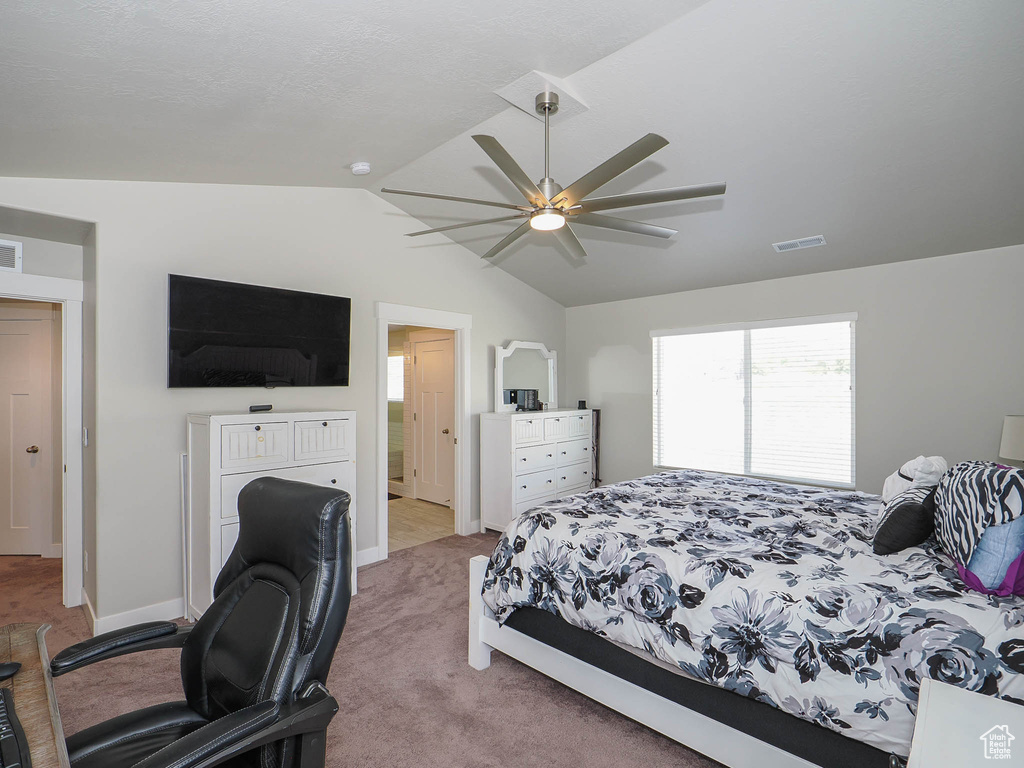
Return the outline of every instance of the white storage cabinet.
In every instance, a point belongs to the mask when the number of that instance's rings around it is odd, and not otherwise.
[[[352,410],[296,413],[189,414],[187,425],[188,466],[185,537],[186,597],[189,616],[195,620],[209,607],[217,574],[230,554],[238,535],[237,497],[242,488],[255,478],[271,476],[346,490],[352,498],[349,517],[351,527],[353,592],[355,588],[356,465],[355,461],[356,417]]]
[[[480,495],[481,501],[481,529],[503,530],[514,516],[541,503],[584,491],[590,487],[594,474],[593,447],[593,416],[591,410],[564,409],[537,412],[481,413]]]

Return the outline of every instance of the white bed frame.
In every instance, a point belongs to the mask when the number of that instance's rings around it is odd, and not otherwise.
[[[491,650],[497,650],[576,690],[610,708],[655,730],[674,740],[732,768],[819,768],[812,763],[642,688],[562,652],[507,626],[500,626],[482,599],[482,589],[488,558],[481,555],[470,560],[469,611],[469,665],[478,670],[489,668]]]

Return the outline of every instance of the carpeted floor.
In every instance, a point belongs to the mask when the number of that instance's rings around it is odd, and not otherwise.
[[[387,561],[359,569],[359,586],[327,685],[342,707],[329,729],[327,763],[332,768],[383,766],[390,768],[458,768],[462,766],[515,768],[640,767],[711,768],[717,764],[496,652],[490,668],[478,673],[467,664],[468,559],[491,550],[496,535],[483,534],[467,537],[453,536],[394,553]],[[55,680],[66,733],[133,709],[181,697],[177,651],[156,651],[103,662]],[[15,621],[52,623],[47,642],[51,655],[90,634],[82,609],[64,609],[60,604],[61,561],[0,556],[0,625]]]

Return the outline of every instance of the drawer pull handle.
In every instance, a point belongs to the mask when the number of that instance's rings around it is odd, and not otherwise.
[[[590,473],[588,471],[584,471],[583,474],[585,476],[586,476]]]
[[[549,480],[546,481],[547,484],[550,484],[554,481],[549,479]]]
[[[589,448],[584,448],[583,450],[584,452],[588,452],[589,450]]]
[[[549,458],[553,457],[553,454],[550,453],[545,456]]]
[[[562,476],[561,478],[562,480],[566,480],[567,479],[566,476]]]
[[[329,424],[325,421],[321,423],[323,427],[327,427],[328,425]]]
[[[521,487],[522,489],[526,489],[527,487],[526,485],[522,485]]]
[[[260,431],[261,430],[261,426],[260,425],[256,425],[255,428],[256,431]]]
[[[561,455],[567,455],[567,452],[562,450]]]
[[[331,482],[333,484],[337,484],[337,480],[336,479],[332,479]]]
[[[525,457],[520,460],[523,462],[527,462],[527,457],[526,459]]]

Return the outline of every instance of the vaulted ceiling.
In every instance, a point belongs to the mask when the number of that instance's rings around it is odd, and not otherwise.
[[[669,241],[581,226],[576,229],[589,257],[573,264],[548,235],[532,232],[502,253],[494,263],[567,306],[1024,243],[1024,5],[1017,0],[920,0],[825,3],[808,0],[652,0],[639,5],[600,0],[559,11],[547,3],[486,4],[463,1],[366,3],[191,0],[173,3],[108,0],[37,2],[10,0],[0,7],[0,175],[413,189],[519,203],[520,195],[470,137],[478,132],[495,136],[535,180],[543,176],[543,126],[534,116],[511,105],[495,93],[537,71],[558,80],[587,108],[552,122],[551,173],[564,186],[649,131],[663,135],[671,144],[602,188],[600,195],[720,181],[729,183],[726,196],[630,209],[613,214],[680,230]],[[494,208],[386,195],[409,215],[409,231],[495,217]],[[449,238],[482,255],[516,224],[505,222],[414,239],[425,259]],[[822,234],[828,246],[778,254],[771,243]],[[351,176],[349,163],[366,160],[375,168],[369,176]]]

